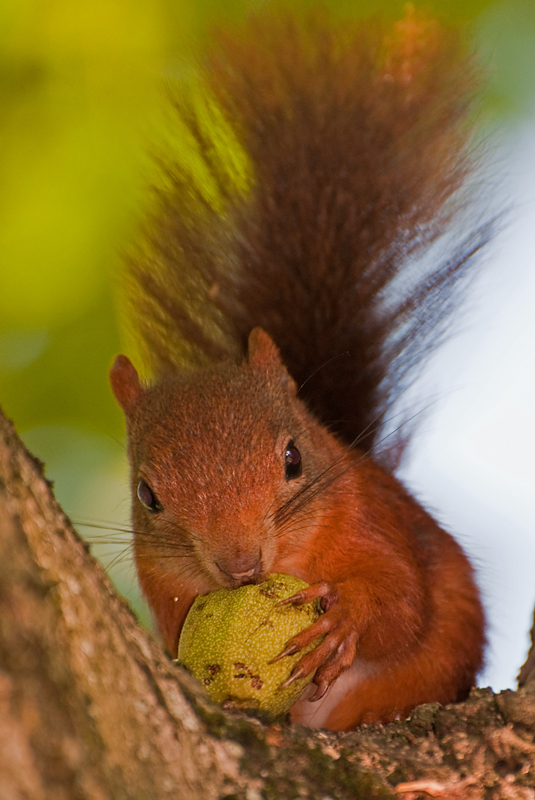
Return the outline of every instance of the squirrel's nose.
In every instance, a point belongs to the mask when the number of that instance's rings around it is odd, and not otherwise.
[[[262,560],[260,555],[256,560],[252,567],[247,564],[236,564],[232,566],[238,567],[238,569],[233,569],[229,566],[225,565],[225,567],[221,566],[218,562],[217,567],[226,577],[230,578],[233,582],[239,586],[251,583],[255,583],[257,578],[262,572]],[[242,566],[247,566],[247,569],[239,569]]]

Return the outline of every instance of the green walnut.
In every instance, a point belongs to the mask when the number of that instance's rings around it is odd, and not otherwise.
[[[178,661],[189,669],[203,684],[212,700],[228,707],[257,708],[275,717],[285,713],[297,700],[312,678],[313,674],[294,682],[285,688],[281,688],[302,655],[315,647],[318,639],[298,654],[285,657],[275,663],[269,662],[281,652],[292,637],[311,625],[320,615],[318,601],[298,606],[289,605],[278,606],[279,601],[289,597],[307,586],[302,580],[287,575],[275,574],[259,585],[248,585],[235,589],[223,589],[196,598],[184,623],[178,646]]]

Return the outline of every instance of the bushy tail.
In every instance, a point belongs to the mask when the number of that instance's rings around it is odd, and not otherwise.
[[[359,445],[372,448],[383,418],[428,352],[443,335],[459,282],[489,233],[483,226],[452,248],[446,258],[437,240],[453,228],[466,204],[465,182],[472,171],[471,155],[474,68],[457,33],[412,12],[386,32],[377,22],[335,25],[322,12],[311,16],[262,16],[251,20],[243,30],[219,36],[201,81],[202,95],[176,90],[178,120],[190,143],[166,169],[165,188],[157,193],[157,208],[148,228],[147,246],[129,265],[138,322],[155,374],[226,357],[241,358],[250,329],[258,324],[272,336],[310,408],[348,443],[360,437]]]

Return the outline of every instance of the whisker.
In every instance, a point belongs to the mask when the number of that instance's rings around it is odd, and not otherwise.
[[[349,444],[341,455],[304,486],[299,489],[288,501],[275,512],[274,517],[277,529],[277,536],[282,535],[284,523],[294,514],[303,509],[309,503],[317,497],[348,471],[364,461],[372,457],[373,453],[372,448],[362,452],[357,459],[353,458],[347,463],[343,463],[350,455],[352,450],[357,449],[360,441],[374,430],[373,424],[381,418],[378,414],[355,439]],[[421,415],[422,408],[414,414],[407,418],[397,427],[385,434],[373,447],[374,451],[389,438],[396,435],[403,427]],[[382,419],[377,428],[383,427],[385,423],[390,422],[403,412],[398,412],[386,420]],[[343,464],[342,468],[336,472],[336,467]],[[425,406],[426,410],[432,404]]]
[[[339,358],[346,357],[350,355],[350,351],[346,351],[334,355],[330,358],[326,360],[321,364],[299,385],[298,389],[298,393],[302,391],[302,390],[311,379],[317,375],[320,371]]]
[[[72,519],[72,523],[77,527],[88,527],[103,530],[117,531],[127,533],[133,533],[132,529],[119,523],[109,522],[104,521],[98,522],[80,519]]]

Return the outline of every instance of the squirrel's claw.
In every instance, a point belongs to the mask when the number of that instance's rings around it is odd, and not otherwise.
[[[323,611],[327,611],[337,599],[337,595],[333,585],[327,582],[320,582],[311,585],[289,597],[278,602],[277,605],[281,606],[289,604],[296,605],[302,605],[313,601],[321,597],[321,606]]]
[[[357,636],[353,633],[343,640],[334,654],[328,660],[328,661],[318,668],[314,677],[313,681],[318,687],[317,691],[309,700],[313,702],[322,698],[332,683],[344,672],[351,667],[356,655],[356,646]]]
[[[313,624],[290,640],[283,651],[271,661],[273,663],[302,650],[318,639],[322,639],[315,648],[301,658],[288,679],[282,684],[283,688],[315,671],[314,682],[318,687],[311,700],[315,701],[324,696],[329,687],[340,674],[351,666],[356,654],[357,634],[348,616],[336,602],[339,594],[331,583],[317,583],[297,593],[279,604],[290,603],[300,605],[320,597],[325,613]]]
[[[325,680],[318,681],[317,682],[315,678],[314,682],[317,686],[316,690],[312,696],[308,698],[309,702],[314,702],[320,700],[326,693],[331,683]]]
[[[349,668],[353,662],[356,654],[356,635],[349,633],[345,639],[345,634],[340,631],[328,636],[317,648],[303,656],[284,685],[287,685],[315,670],[314,682],[318,688],[309,701],[316,701],[323,697],[332,683],[338,678],[340,674]]]
[[[292,642],[287,645],[283,651],[268,662],[270,664],[275,663],[287,656],[296,654],[298,652],[302,649],[298,644]]]

